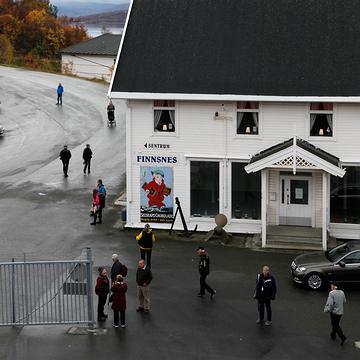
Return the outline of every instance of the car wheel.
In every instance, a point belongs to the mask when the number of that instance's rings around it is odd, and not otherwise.
[[[311,273],[313,274],[309,274],[306,280],[306,283],[309,288],[313,290],[317,290],[321,288],[322,288],[324,282],[322,277],[320,274],[316,273]]]

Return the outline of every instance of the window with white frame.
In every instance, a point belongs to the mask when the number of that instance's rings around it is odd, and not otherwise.
[[[259,135],[259,102],[249,102],[241,101],[237,103],[237,121],[236,128],[237,134],[246,135]]]
[[[331,137],[333,136],[333,103],[310,103],[310,136]]]
[[[154,100],[154,132],[175,132],[175,100]]]

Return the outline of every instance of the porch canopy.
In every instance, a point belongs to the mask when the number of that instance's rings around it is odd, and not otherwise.
[[[294,137],[282,143],[275,145],[256,154],[252,157],[249,163],[245,168],[246,172],[249,173],[257,172],[267,168],[282,168],[287,169],[291,168],[294,174],[299,170],[322,170],[332,175],[342,177],[344,176],[346,171],[343,169],[339,158],[319,148],[300,138]]]

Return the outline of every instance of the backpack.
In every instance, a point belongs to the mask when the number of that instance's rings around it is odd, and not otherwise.
[[[120,274],[124,277],[126,277],[128,272],[128,267],[127,269],[126,265],[123,264],[122,267]]]

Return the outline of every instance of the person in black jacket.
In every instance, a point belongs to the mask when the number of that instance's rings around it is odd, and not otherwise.
[[[63,168],[64,176],[67,177],[68,177],[68,170],[69,162],[71,157],[71,153],[69,149],[68,151],[67,145],[64,145],[64,147],[61,151],[59,155],[60,159],[61,160],[63,164]]]
[[[97,306],[98,321],[105,321],[108,316],[104,313],[104,307],[106,303],[107,297],[110,291],[109,280],[107,276],[107,270],[102,267],[98,267],[99,275],[97,279],[95,288],[95,292],[98,296],[98,308]]]
[[[149,224],[146,224],[141,232],[136,237],[140,250],[140,258],[144,260],[145,260],[145,256],[147,259],[147,265],[150,269],[151,267],[151,256],[153,244],[155,241],[155,236]]]
[[[275,278],[270,274],[270,270],[268,266],[263,266],[262,273],[257,275],[255,293],[254,298],[258,300],[258,305],[259,317],[255,323],[260,324],[264,322],[264,308],[266,305],[267,316],[267,320],[264,324],[268,326],[272,324],[272,319],[271,300],[275,299],[277,289],[276,284]]]
[[[150,299],[149,286],[152,280],[152,273],[150,268],[145,265],[145,262],[142,258],[138,263],[138,268],[136,274],[136,280],[138,287],[138,293],[139,305],[136,311],[139,312],[149,313],[150,309]]]
[[[85,175],[87,169],[89,175],[90,171],[90,164],[92,156],[92,151],[89,144],[86,144],[86,146],[84,150],[83,151],[83,161],[84,167],[83,171]]]
[[[206,277],[209,275],[210,271],[210,259],[204,248],[205,247],[200,246],[197,250],[199,257],[199,262],[200,284],[200,292],[198,293],[198,297],[203,297],[205,294],[205,290],[206,290],[210,293],[211,299],[215,296],[216,292],[216,290],[212,289],[206,282]]]
[[[117,275],[122,274],[123,265],[121,263],[118,258],[118,254],[113,254],[112,257],[113,264],[111,270],[111,274],[110,274],[112,283],[113,282],[115,282],[116,278]]]

